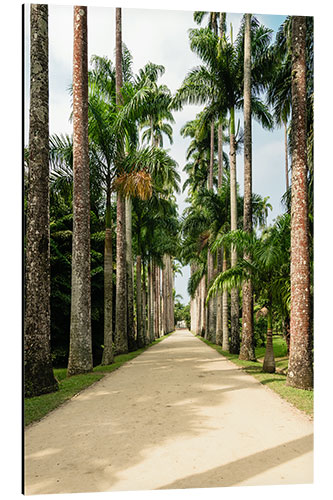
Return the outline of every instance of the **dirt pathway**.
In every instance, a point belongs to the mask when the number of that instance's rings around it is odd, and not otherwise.
[[[26,494],[210,487],[304,483],[312,483],[313,449],[313,424],[309,419],[195,337],[186,330],[180,330],[75,397],[69,402],[26,430],[25,462]]]

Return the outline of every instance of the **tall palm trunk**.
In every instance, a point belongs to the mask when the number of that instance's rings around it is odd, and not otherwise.
[[[156,265],[156,289],[155,293],[156,307],[156,335],[159,339],[161,330],[160,329],[160,269],[158,265]]]
[[[267,341],[264,360],[263,365],[263,372],[270,373],[275,373],[275,362],[273,346],[272,337],[272,305],[271,301],[268,305],[267,320]]]
[[[134,323],[134,300],[133,277],[133,267],[132,244],[132,201],[130,197],[127,197],[125,201],[125,215],[126,223],[125,221],[126,235],[126,254],[127,276],[127,329],[128,345],[129,351],[134,351],[136,348],[135,332]]]
[[[197,326],[198,304],[197,298],[198,296],[198,288],[195,293],[194,298],[191,298],[190,303],[190,320],[191,318],[190,326],[190,330],[193,332],[197,333]],[[191,277],[193,275],[196,269],[195,263],[191,263],[190,270]]]
[[[104,257],[104,346],[101,364],[106,365],[112,364],[114,360],[113,343],[112,322],[113,304],[112,306],[113,296],[113,267],[112,244],[112,232],[111,228],[112,224],[111,217],[111,198],[110,175],[108,171],[107,182],[106,205],[106,225],[105,234]]]
[[[206,284],[206,278],[204,275],[201,281],[201,328],[200,335],[204,337],[206,330],[206,321],[205,308],[206,310],[205,303],[207,293]]]
[[[68,376],[91,371],[93,367],[92,352],[91,323],[91,289],[90,266],[90,202],[89,169],[88,128],[88,62],[87,39],[87,8],[82,6],[75,6],[74,10],[73,91],[73,233],[72,256],[72,284],[70,338],[70,346],[68,366]]]
[[[289,171],[288,162],[288,139],[287,124],[287,120],[285,120],[284,123],[284,127],[285,145],[285,169],[286,187],[286,191],[288,191],[289,187],[289,178],[288,169]]]
[[[216,320],[215,303],[216,303],[215,298],[211,298],[207,306],[206,318],[207,328],[205,338],[215,343],[216,336],[215,321]],[[208,189],[213,191],[213,180],[214,158],[214,133],[215,129],[214,125],[214,121],[211,122],[210,141],[210,164],[209,168]],[[208,286],[209,286],[214,277],[214,263],[213,256],[210,250],[208,248],[207,259],[207,282]]]
[[[147,291],[146,272],[144,260],[142,260],[142,303],[143,319],[142,317],[143,333],[144,341],[145,345],[149,344],[148,334],[148,330],[149,320],[147,325]]]
[[[117,193],[117,262],[116,285],[116,318],[115,337],[114,341],[116,354],[124,353],[128,353],[127,326],[127,278],[126,251],[126,237],[125,214],[125,200],[121,193]],[[121,15],[121,8],[116,8],[116,104],[119,105],[122,103],[121,89],[122,85],[122,38]],[[119,139],[118,145],[119,149],[118,153],[120,157],[123,155],[123,146],[122,139]]]
[[[174,279],[173,262],[171,256],[170,257],[170,289],[171,287],[170,294],[170,305],[171,311],[170,309],[171,326],[171,330],[169,331],[173,331],[175,327],[174,314]]]
[[[222,323],[223,336],[222,343],[222,350],[229,352],[230,347],[229,344],[229,338],[228,315],[228,293],[225,289],[222,293],[222,310],[223,308]],[[227,270],[227,261],[226,250],[224,247],[223,252],[223,269],[222,267],[223,272]]]
[[[165,253],[163,256],[162,283],[162,327],[163,335],[166,335],[168,332],[168,328],[167,307],[168,302],[167,297],[167,257]]]
[[[290,326],[290,350],[287,385],[303,389],[311,389],[313,385],[313,378],[310,319],[310,273],[309,258],[307,172],[307,125],[306,72],[306,17],[292,16],[292,23],[292,142],[293,146],[292,157],[292,172],[291,231],[291,303]]]
[[[222,345],[223,337],[223,302],[222,295],[223,294],[219,293],[216,298],[216,345]],[[218,127],[218,189],[222,188],[223,176],[223,133],[222,124],[223,123],[219,122]],[[220,273],[222,271],[223,261],[223,248],[218,252],[217,259],[217,273]],[[221,22],[222,15],[220,17],[220,26]]]
[[[230,111],[230,194],[231,216],[231,229],[232,231],[237,229],[237,198],[236,175],[236,161],[235,138],[235,111],[233,106]],[[230,347],[230,352],[234,354],[239,354],[239,346],[240,342],[239,335],[239,296],[237,288],[233,288],[231,291],[231,324]],[[235,267],[237,260],[237,255],[236,250],[233,246],[231,249],[231,267]]]
[[[245,18],[244,56],[244,198],[243,221],[244,232],[252,233],[252,137],[251,114],[251,15],[246,13]],[[242,338],[239,359],[255,361],[255,356],[253,332],[253,290],[252,283],[249,279],[242,287]],[[245,252],[244,259],[250,261],[250,256]]]
[[[143,306],[142,308],[143,303],[142,296],[142,279],[141,275],[142,271],[141,267],[141,255],[137,255],[136,264],[136,306],[137,328],[137,347],[140,348],[145,345],[144,333],[143,322]]]
[[[166,322],[167,334],[174,330],[174,311],[173,288],[173,277],[172,264],[172,260],[170,255],[165,255],[165,267],[166,289],[166,306],[165,310],[166,316]]]
[[[57,390],[58,386],[53,374],[51,358],[50,341],[50,254],[49,221],[49,137],[48,62],[48,5],[31,5],[31,36],[30,61],[31,65],[30,94],[29,165],[29,181],[28,186],[25,279],[25,292],[24,357],[25,396],[35,396]]]
[[[148,330],[149,342],[153,342],[154,338],[155,338],[154,333],[154,294],[153,263],[152,258],[150,258],[148,265],[148,321],[149,325]]]

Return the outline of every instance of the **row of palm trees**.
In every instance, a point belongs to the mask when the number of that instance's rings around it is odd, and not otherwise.
[[[271,372],[275,369],[272,345],[272,322],[275,313],[290,330],[290,356],[287,384],[306,389],[312,388],[311,277],[310,273],[312,228],[313,130],[312,19],[296,17],[287,18],[278,33],[276,43],[271,46],[271,31],[261,25],[253,15],[245,14],[236,40],[226,34],[226,13],[195,12],[193,17],[200,24],[208,13],[208,27],[190,30],[190,46],[202,60],[202,64],[190,71],[174,96],[157,80],[165,68],[149,62],[136,76],[132,73],[131,54],[121,41],[121,9],[116,9],[116,46],[115,65],[108,59],[95,56],[89,72],[87,57],[87,7],[74,7],[73,113],[73,137],[48,137],[48,13],[46,5],[32,5],[31,10],[31,90],[26,231],[25,328],[24,346],[25,394],[31,396],[57,389],[52,369],[50,338],[50,195],[59,207],[67,203],[72,212],[64,217],[72,223],[65,236],[72,240],[70,298],[70,333],[68,359],[68,375],[91,371],[93,367],[92,302],[91,290],[92,276],[101,273],[103,277],[103,304],[104,332],[102,364],[112,364],[115,355],[143,346],[174,328],[173,258],[178,251],[183,262],[191,264],[191,329],[245,359],[255,359],[253,309],[267,316],[267,346],[264,369]],[[252,115],[268,130],[276,123],[284,123],[292,164],[291,188],[287,174],[286,211],[271,228],[264,228],[270,206],[267,199],[252,193]],[[163,134],[172,140],[172,111],[188,103],[204,104],[203,111],[182,127],[182,135],[191,138],[186,167],[190,206],[185,210],[182,226],[183,241],[180,249],[177,235],[180,230],[174,194],[178,189],[179,178],[175,162],[163,148]],[[238,196],[236,155],[244,147],[244,197]],[[100,239],[104,242],[103,266],[91,267],[98,258],[91,244]],[[51,219],[51,255],[57,248],[57,219]],[[236,110],[244,112],[244,132],[236,121]],[[92,227],[103,219],[104,228],[99,234],[91,235]],[[229,156],[222,150],[225,143],[229,143]]]
[[[191,29],[189,34],[191,49],[201,57],[202,64],[189,72],[175,97],[176,104],[180,107],[188,103],[204,104],[204,109],[196,118],[183,127],[182,134],[192,138],[187,157],[189,161],[185,167],[190,206],[184,211],[182,260],[192,265],[189,289],[191,296],[191,329],[222,346],[224,350],[239,355],[240,359],[255,360],[253,311],[254,306],[267,316],[267,347],[263,370],[271,372],[276,370],[272,346],[272,316],[274,312],[290,332],[290,354],[287,384],[304,389],[313,388],[312,350],[310,254],[311,250],[309,225],[312,215],[308,207],[308,192],[311,200],[313,170],[312,163],[313,131],[313,34],[311,18],[288,17],[278,31],[276,42],[271,44],[271,31],[259,23],[255,16],[248,14],[244,15],[238,34],[234,42],[232,28],[228,38],[225,29],[225,13],[194,12],[194,19],[200,24],[207,13],[209,20],[207,28]],[[262,228],[270,206],[268,200],[252,193],[252,138],[251,127],[252,115],[267,129],[271,129],[275,123],[286,127],[291,114],[290,132],[286,134],[286,148],[292,159],[292,181],[289,189],[288,170],[288,154],[286,154],[286,196],[287,212],[278,218],[272,228]],[[244,147],[244,197],[239,197],[236,180],[236,154]],[[244,110],[244,131],[236,128],[235,110]],[[224,156],[222,145],[226,140],[229,144],[229,157]],[[240,299],[242,315],[240,322]],[[230,310],[228,298],[230,292]]]
[[[47,112],[40,124],[35,124],[33,116],[40,116],[40,108],[48,111],[48,87],[47,70],[48,64],[47,5],[33,5],[31,9],[31,82],[36,78],[35,68],[41,68],[46,78],[37,86],[31,85],[30,134],[28,158],[27,205],[25,342],[24,346],[25,394],[31,396],[55,390],[57,386],[52,370],[50,343],[50,274],[49,177],[52,198],[72,204],[72,250],[71,261],[70,336],[68,362],[68,376],[93,370],[91,295],[92,271],[99,272],[91,269],[91,219],[99,210],[98,205],[104,205],[100,211],[105,220],[104,243],[104,335],[102,364],[112,364],[114,355],[124,353],[146,345],[156,338],[173,330],[173,256],[177,247],[178,217],[173,192],[178,190],[179,176],[176,170],[176,163],[162,147],[162,133],[172,139],[171,93],[166,86],[158,85],[157,80],[165,68],[149,62],[136,76],[132,71],[131,54],[121,40],[121,9],[116,9],[116,43],[115,66],[106,58],[92,57],[92,69],[88,71],[87,50],[87,8],[74,6],[74,45],[72,99],[73,137],[55,136],[49,138]],[[33,210],[35,202],[44,215],[43,231],[35,226],[43,221],[40,216],[37,222]],[[44,174],[44,196],[36,196],[36,189],[42,189],[39,180],[33,176]],[[113,255],[115,222],[116,226],[116,259]],[[48,319],[41,323],[41,317],[48,310]],[[38,263],[40,253],[44,257],[43,267]],[[116,264],[116,283],[114,283],[114,259]],[[39,294],[41,285],[45,287],[44,295]],[[133,248],[136,254],[135,267],[133,261]],[[38,149],[38,158],[34,157],[34,149]],[[43,130],[42,142],[38,126]],[[41,235],[44,246],[37,240]],[[49,176],[49,159],[52,168]],[[40,150],[45,155],[40,159]]]

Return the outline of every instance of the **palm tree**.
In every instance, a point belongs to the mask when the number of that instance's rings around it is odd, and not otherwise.
[[[252,230],[252,137],[251,114],[251,14],[245,14],[245,21],[244,48],[244,205],[243,220],[244,230],[250,233]],[[253,332],[253,304],[252,283],[249,281],[243,284],[242,293],[242,338],[239,358],[247,360],[255,360]],[[246,254],[243,258],[249,258]]]
[[[48,81],[48,5],[30,5],[31,46],[30,59],[31,64],[30,91],[30,110],[27,208],[26,231],[25,290],[24,354],[24,390],[25,396],[35,396],[57,390],[58,386],[53,374],[50,345],[50,263],[49,258],[50,248],[49,225],[49,136]]]
[[[116,291],[116,327],[114,339],[115,349],[117,354],[128,352],[127,327],[127,276],[126,253],[126,238],[125,215],[125,199],[121,192],[117,193],[117,254]],[[121,88],[123,83],[122,78],[122,41],[121,8],[116,8],[116,105],[121,107],[122,101]],[[122,171],[121,164],[124,153],[124,147],[122,139],[118,137],[118,171]]]
[[[103,83],[105,86],[105,73],[110,72],[110,65],[103,64],[102,73],[98,71],[102,61],[95,58],[95,74],[90,73],[89,102],[89,134],[91,149],[97,162],[98,166],[100,181],[104,188],[106,197],[105,208],[105,230],[104,253],[104,346],[102,360],[102,365],[107,365],[112,363],[114,358],[112,328],[112,320],[113,308],[112,304],[113,288],[113,269],[112,236],[111,198],[112,188],[112,184],[115,174],[113,166],[115,154],[115,135],[112,126],[113,126],[115,110],[112,102],[101,90],[98,80],[104,75]],[[114,92],[113,85],[110,90]]]
[[[264,306],[267,317],[267,344],[263,366],[263,372],[275,372],[275,364],[272,340],[272,319],[273,305],[286,309],[290,301],[289,270],[290,226],[290,218],[289,213],[279,217],[273,227],[268,228],[259,239],[254,232],[250,233],[241,230],[233,231],[227,234],[220,233],[212,247],[215,251],[223,245],[229,247],[234,246],[237,250],[239,255],[245,255],[250,258],[239,258],[235,266],[218,275],[209,289],[207,298],[224,289],[241,288],[244,283],[251,279],[256,296]]]
[[[303,389],[313,389],[313,376],[310,325],[310,274],[308,220],[307,154],[307,112],[306,105],[307,101],[306,72],[306,17],[293,16],[292,21],[292,157],[292,193],[291,216],[291,292],[290,353],[287,380],[287,385]]]
[[[236,189],[235,110],[243,107],[243,66],[244,62],[243,53],[243,31],[240,32],[235,44],[226,40],[220,40],[208,29],[190,30],[191,47],[205,62],[207,66],[200,66],[192,70],[185,79],[182,86],[178,91],[176,97],[176,103],[194,102],[201,103],[208,103],[205,113],[207,117],[220,116],[228,109],[230,116],[230,157],[231,221],[231,230],[237,229]],[[272,119],[267,108],[257,96],[267,82],[267,75],[262,71],[260,59],[255,57],[252,68],[253,77],[251,81],[251,100],[253,115],[267,128],[272,127]],[[270,39],[271,31],[259,25],[256,19],[252,17],[253,45],[255,49],[255,55],[266,52]],[[238,291],[233,289],[232,294],[231,328],[232,332],[230,348],[233,353],[239,353],[238,309]],[[233,249],[232,253],[231,266],[237,262],[237,255]]]
[[[75,6],[74,11],[73,89],[73,238],[72,261],[72,286],[71,309],[70,344],[67,376],[91,371],[93,366],[92,355],[91,322],[90,256],[90,199],[89,176],[88,118],[88,71],[87,48],[87,7]]]

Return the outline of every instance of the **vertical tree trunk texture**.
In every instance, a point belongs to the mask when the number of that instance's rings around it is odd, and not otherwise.
[[[170,293],[171,299],[170,303],[171,309],[170,315],[171,317],[171,330],[169,331],[174,331],[175,327],[174,310],[174,277],[173,264],[173,260],[170,255],[170,279],[171,295]]]
[[[285,169],[286,187],[286,191],[288,191],[289,187],[289,176],[288,172],[289,168],[288,163],[288,138],[287,125],[287,121],[284,121],[284,127],[285,145]]]
[[[217,345],[222,345],[223,339],[223,293],[220,292],[216,297],[216,337],[215,341]],[[223,248],[217,253],[217,273],[222,272],[223,268]]]
[[[237,230],[237,199],[236,176],[236,161],[235,138],[235,124],[234,107],[230,111],[230,187],[231,220],[231,231]],[[231,289],[231,320],[230,353],[235,354],[239,354],[239,347],[240,343],[239,334],[239,294],[237,288]],[[231,267],[235,266],[237,262],[237,255],[236,250],[233,246],[231,249]]]
[[[216,302],[213,297],[212,297],[207,306],[207,326],[206,337],[210,342],[215,342],[216,336],[216,315],[215,306]],[[213,256],[210,250],[208,250],[207,259],[207,286],[209,287],[212,282],[214,278],[214,261]]]
[[[127,277],[127,325],[128,347],[129,351],[133,351],[136,350],[135,328],[134,325],[134,300],[133,277],[133,267],[132,244],[132,203],[131,198],[127,197],[125,200],[126,238],[126,255]]]
[[[223,319],[222,326],[223,333],[222,346],[222,350],[229,352],[230,347],[229,344],[229,338],[228,315],[228,294],[226,290],[222,292],[222,306],[223,310],[222,321]],[[227,259],[226,250],[227,249],[223,248],[223,269],[222,267],[223,272],[227,270]]]
[[[215,342],[216,334],[216,302],[215,298],[211,298],[207,306],[207,325],[206,338],[212,342]],[[210,165],[209,170],[208,189],[213,191],[213,186],[214,154],[214,135],[215,127],[214,121],[211,122],[210,139]],[[209,286],[214,277],[214,262],[213,257],[209,249],[208,251],[207,258],[207,276],[208,286]]]
[[[195,333],[196,335],[200,335],[201,333],[201,280],[200,282],[197,290],[196,301],[196,316]]]
[[[148,311],[149,333],[149,343],[153,342],[154,338],[154,290],[153,267],[153,263],[151,257],[150,260],[148,264]]]
[[[167,311],[167,303],[168,305],[167,296],[167,257],[165,253],[163,256],[162,283],[162,303],[163,307],[162,316],[162,325],[163,335],[166,335],[168,332]]]
[[[194,297],[190,299],[190,328],[191,332],[196,332],[196,328],[197,310],[197,294],[198,290],[196,290]],[[195,264],[191,263],[190,268],[190,272],[191,276],[193,275],[196,269],[196,268]]]
[[[155,294],[156,300],[156,332],[157,338],[160,338],[161,334],[160,321],[160,308],[161,304],[160,295],[160,269],[158,265],[156,265],[156,290]]]
[[[125,236],[126,232],[125,227],[125,199],[119,192],[117,195],[117,258],[116,281],[116,323],[114,343],[115,345],[115,354],[128,353],[127,324],[127,277],[126,254],[126,241]]]
[[[158,337],[157,333],[158,330],[157,325],[157,285],[156,268],[156,264],[153,260],[152,263],[152,300],[153,320],[153,340],[154,340]]]
[[[57,390],[58,386],[53,374],[50,345],[50,248],[49,225],[49,134],[48,59],[48,5],[30,5],[31,13],[30,93],[29,172],[27,200],[26,260],[25,265],[25,298],[24,347],[24,388],[25,396],[29,397],[51,392]]]
[[[167,333],[169,333],[172,331],[171,320],[171,289],[170,270],[171,264],[169,255],[167,255],[167,268],[166,272],[167,286]]]
[[[169,262],[168,255],[165,255],[165,267],[164,271],[165,283],[165,316],[166,334],[170,333],[170,293],[169,272]]]
[[[67,376],[91,371],[93,367],[92,354],[91,321],[91,289],[90,266],[90,198],[89,175],[88,124],[88,62],[87,39],[87,8],[82,6],[74,6],[74,46],[73,55],[74,59],[73,74],[73,233],[72,256],[72,285],[71,308],[70,346]]]
[[[126,234],[125,211],[125,198],[118,192],[117,197],[117,262],[116,285],[116,320],[115,337],[114,341],[115,345],[115,354],[128,353],[127,326],[127,278],[126,251]],[[121,14],[121,8],[116,8],[116,102],[117,106],[122,104],[121,88],[122,86],[122,37]],[[121,138],[118,145],[120,154],[123,154],[123,144]],[[118,165],[118,170],[121,171],[121,165]]]
[[[172,261],[171,256],[167,254],[166,259],[166,269],[167,291],[167,333],[173,332],[174,328],[174,311],[173,288],[173,280]]]
[[[252,135],[251,112],[251,15],[246,13],[245,18],[244,56],[244,193],[243,226],[245,232],[252,233]],[[239,359],[256,361],[255,355],[253,331],[253,289],[251,281],[247,281],[242,288],[242,338]],[[250,261],[250,256],[244,252],[244,259]]]
[[[147,312],[147,302],[148,304],[147,295],[146,270],[144,261],[143,259],[141,263],[142,265],[142,309],[143,313],[142,320],[143,330],[143,334],[145,345],[149,345],[148,333],[148,329],[149,321],[147,322],[148,315]]]
[[[112,311],[113,289],[113,271],[112,248],[112,235],[111,228],[107,227],[105,231],[104,265],[104,347],[101,365],[107,365],[112,364],[114,360],[112,325]]]
[[[265,353],[265,356],[263,364],[263,372],[270,373],[274,373],[275,371],[275,362],[273,346],[272,337],[272,317],[271,306],[272,308],[271,302],[268,307],[267,320],[267,341]]]
[[[152,271],[153,291],[153,300],[154,320],[154,331],[153,329],[154,334],[154,338],[155,340],[158,336],[158,310],[157,312],[158,307],[157,302],[158,302],[157,291],[157,267],[155,262],[153,262],[152,267]]]
[[[222,345],[223,337],[223,303],[222,294],[218,293],[216,300],[216,345]],[[218,125],[218,189],[222,188],[223,176],[223,132],[222,125],[220,122]],[[217,259],[217,273],[220,273],[222,271],[223,263],[223,248],[218,252]],[[221,36],[222,36],[223,30],[222,13],[220,13],[220,27],[222,30]]]
[[[138,255],[136,261],[136,299],[137,321],[137,347],[139,348],[144,347],[145,343],[143,324],[142,293],[141,261],[141,257],[142,256]]]
[[[310,311],[310,278],[309,255],[308,220],[307,171],[307,151],[306,136],[307,128],[306,117],[307,113],[306,104],[306,17],[292,16],[292,23],[292,156],[292,172],[291,231],[291,303],[290,326],[290,351],[288,373],[286,383],[290,386],[310,390],[313,386],[313,374],[311,344]]]
[[[114,360],[113,343],[113,328],[112,324],[113,304],[113,266],[112,243],[112,238],[111,203],[111,190],[110,171],[109,169],[107,174],[106,205],[106,221],[104,251],[104,346],[101,364],[106,365],[112,364]]]
[[[204,275],[201,282],[201,319],[202,321],[201,326],[201,330],[200,335],[204,337],[205,336],[206,328],[206,294],[207,296],[206,287],[206,278]]]

